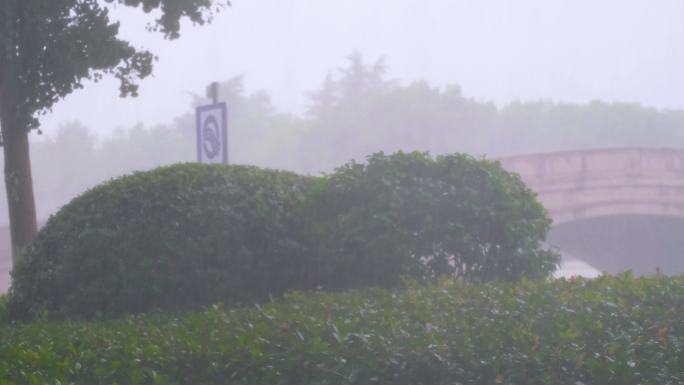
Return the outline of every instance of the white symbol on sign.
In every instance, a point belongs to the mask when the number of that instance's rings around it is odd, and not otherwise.
[[[205,121],[204,126],[202,132],[203,141],[203,145],[204,151],[207,157],[211,160],[219,155],[221,146],[218,122],[217,122],[215,117],[213,115],[209,115]]]

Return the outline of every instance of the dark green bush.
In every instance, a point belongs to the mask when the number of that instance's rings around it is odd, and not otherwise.
[[[0,327],[0,384],[115,384],[294,385],[321,384],[436,385],[440,384],[595,385],[680,385],[684,380],[684,277],[635,278],[625,275],[591,280],[522,282],[515,284],[466,284],[456,281],[392,291],[376,289],[353,294],[292,295],[287,300],[252,308],[225,310],[220,308],[179,317],[146,316],[105,323],[39,323]]]
[[[32,319],[46,311],[51,318],[111,317],[157,309],[172,311],[193,309],[219,301],[230,303],[255,303],[290,290],[319,288],[334,290],[399,284],[402,275],[425,281],[442,276],[458,276],[476,280],[515,280],[525,277],[544,277],[556,267],[557,255],[539,246],[551,224],[544,209],[518,178],[504,171],[497,163],[461,155],[440,156],[434,159],[423,153],[385,155],[381,153],[369,157],[366,164],[350,163],[325,178],[302,177],[291,173],[239,166],[176,165],[117,179],[81,195],[52,217],[14,270],[8,312],[13,319]]]
[[[439,156],[435,159],[424,153],[399,153],[389,155],[381,153],[370,156],[365,164],[352,162],[338,169],[328,177],[315,208],[321,238],[325,239],[325,253],[336,262],[326,265],[335,268],[327,271],[324,281],[329,287],[340,288],[374,285],[393,286],[404,275],[424,279],[442,276],[457,276],[475,280],[516,280],[522,277],[543,277],[555,270],[559,256],[541,247],[551,222],[544,208],[518,177],[507,172],[497,162],[475,159],[464,154]]]
[[[8,311],[13,318],[32,318],[46,310],[51,318],[99,316],[109,317],[157,309],[172,311],[196,308],[219,301],[247,303],[268,299],[269,294],[279,295],[288,290],[300,288],[305,270],[304,252],[308,249],[301,210],[311,179],[290,173],[242,166],[218,166],[183,164],[135,174],[114,180],[90,190],[72,201],[49,220],[34,243],[13,271]]]

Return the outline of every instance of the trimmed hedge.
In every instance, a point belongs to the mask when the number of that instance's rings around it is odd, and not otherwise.
[[[178,318],[152,315],[98,323],[38,323],[0,327],[0,384],[225,384],[239,385],[372,384],[404,385],[473,384],[623,385],[627,384],[680,385],[684,380],[684,277],[635,278],[624,276],[542,282],[523,281],[517,284],[469,284],[450,280],[426,287],[415,286],[403,291],[376,289],[346,294],[291,295],[285,300],[257,307],[228,310],[220,307]]]
[[[228,303],[251,303],[267,300],[270,294],[278,295],[287,290],[298,289],[305,280],[301,275],[306,272],[304,256],[311,246],[307,244],[306,228],[301,210],[313,179],[286,172],[260,169],[256,167],[182,164],[123,177],[98,186],[75,199],[50,218],[31,247],[13,270],[8,311],[13,318],[24,319],[35,318],[46,310],[51,318],[111,317],[157,309],[168,311],[195,309],[220,301]]]
[[[403,275],[422,281],[448,276],[485,281],[547,276],[558,264],[558,255],[540,246],[551,224],[546,212],[517,176],[507,173],[498,163],[458,154],[431,158],[427,153],[398,153],[390,155],[380,153],[370,156],[366,164],[350,163],[321,178],[299,176],[293,173],[240,166],[175,165],[116,179],[79,196],[52,217],[13,271],[8,312],[13,319],[35,319],[45,311],[51,319],[113,317],[157,309],[171,312],[197,309],[218,301],[247,304],[259,303],[290,290],[343,290],[373,286],[390,287],[398,285]]]

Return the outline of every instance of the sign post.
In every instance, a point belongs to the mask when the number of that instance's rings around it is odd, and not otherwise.
[[[218,84],[213,82],[207,90],[214,103],[196,108],[197,151],[198,163],[209,163],[228,164],[227,114],[227,107],[225,102],[218,102]]]

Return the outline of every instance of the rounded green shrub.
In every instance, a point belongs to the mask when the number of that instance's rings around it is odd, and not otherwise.
[[[393,286],[405,275],[420,279],[429,279],[441,276],[454,276],[472,280],[516,280],[522,277],[545,277],[557,267],[559,255],[543,248],[543,243],[551,222],[544,208],[518,177],[505,171],[498,162],[476,159],[464,154],[444,155],[433,159],[426,152],[400,153],[389,155],[378,153],[370,156],[365,164],[352,162],[338,169],[327,178],[315,208],[326,254],[332,261],[324,265],[330,268],[321,275],[328,288],[364,287],[370,285]]]
[[[173,311],[191,309],[218,302],[233,303],[249,303],[266,299],[290,289],[299,289],[305,281],[307,241],[305,219],[301,214],[307,192],[314,179],[287,172],[260,169],[255,167],[181,164],[119,178],[99,186],[77,197],[50,219],[14,269],[8,307],[9,315],[16,319],[33,318],[45,310],[51,318],[71,318],[112,317],[151,310]]]
[[[7,311],[13,319],[32,319],[47,311],[50,318],[70,318],[113,317],[152,310],[183,311],[221,302],[230,304],[259,302],[293,289],[306,290],[318,288],[337,290],[374,286],[396,286],[405,275],[422,281],[449,275],[470,280],[516,280],[522,277],[545,277],[556,268],[559,256],[541,245],[551,224],[546,212],[517,176],[505,172],[496,161],[478,160],[460,153],[432,158],[424,153],[392,153],[371,155],[366,163],[349,163],[323,178],[303,177],[292,173],[240,166],[175,165],[116,179],[82,194],[51,218],[14,270]]]

